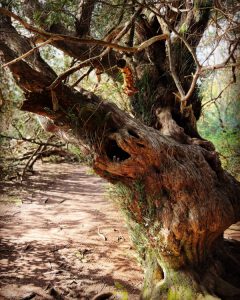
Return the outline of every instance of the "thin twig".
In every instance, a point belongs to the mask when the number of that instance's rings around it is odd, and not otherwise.
[[[193,77],[190,88],[189,89],[186,95],[184,96],[186,97],[181,98],[181,102],[186,102],[192,95],[195,89],[196,84],[198,79],[200,75],[201,69],[199,68],[197,68],[197,70],[193,76]]]
[[[193,76],[192,82],[190,87],[185,97],[180,100],[183,101],[187,101],[190,97],[194,91],[198,79],[202,74],[203,72],[211,70],[211,71],[223,68],[235,66],[239,66],[240,64],[240,63],[232,64],[226,64],[226,61],[228,61],[228,58],[225,62],[217,65],[210,66],[198,68],[194,75]]]
[[[202,104],[201,108],[202,106],[202,108],[207,105],[211,103],[212,102],[214,102],[220,98],[221,98],[221,97],[224,92],[230,85],[234,83],[233,79],[232,81],[229,82],[221,91],[215,98],[213,98],[206,102]]]
[[[39,142],[34,139],[32,139],[26,138],[22,136],[19,138],[11,136],[7,136],[7,135],[0,134],[0,137],[8,139],[18,140],[22,140],[30,143],[42,146],[44,145],[46,146],[61,147],[65,145],[65,143],[57,144],[46,142]]]
[[[91,58],[87,59],[86,60],[71,68],[70,68],[61,74],[52,82],[50,86],[47,87],[48,90],[51,90],[57,87],[61,82],[63,80],[70,75],[75,72],[81,69],[90,65],[92,65],[102,57],[105,53],[104,50],[101,54]]]
[[[57,37],[53,37],[51,38],[50,38],[44,42],[36,46],[27,52],[13,60],[3,65],[3,67],[6,67],[12,65],[12,64],[17,62],[22,59],[23,59],[32,54],[35,50],[39,49],[39,48],[51,43],[54,41],[60,40],[61,39]]]
[[[83,74],[80,78],[75,81],[76,82],[72,84],[71,87],[73,88],[79,84],[86,76],[88,76],[93,69],[93,67],[90,67],[87,72]]]
[[[37,148],[30,157],[25,165],[25,166],[20,177],[20,181],[22,184],[22,182],[30,164],[35,155],[37,156],[37,153],[40,152],[41,152],[41,151],[44,146],[40,145]]]
[[[232,63],[228,64],[226,62],[222,62],[224,63],[218,64],[211,66],[202,67],[201,70],[202,71],[209,71],[209,70],[211,71],[224,68],[235,67],[240,66],[240,62],[236,63]]]
[[[115,43],[119,41],[130,29],[133,23],[137,16],[141,13],[142,9],[143,8],[139,8],[132,16],[130,20],[128,21],[124,27],[118,34],[114,39],[113,42]],[[131,46],[130,48],[132,48]]]

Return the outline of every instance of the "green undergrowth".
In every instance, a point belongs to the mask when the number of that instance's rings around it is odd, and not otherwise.
[[[202,98],[202,115],[198,123],[198,130],[202,137],[213,142],[220,157],[223,167],[239,180],[240,180],[240,115],[240,91],[238,82],[230,85],[229,84],[232,74],[229,72],[219,70],[205,80],[202,84],[200,90]]]

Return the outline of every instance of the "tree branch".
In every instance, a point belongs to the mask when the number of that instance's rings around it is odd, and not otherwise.
[[[171,41],[169,38],[166,42],[166,46],[168,51],[169,65],[170,71],[173,79],[180,95],[181,99],[185,97],[185,93],[180,80],[178,76],[177,75],[173,60],[172,53],[172,48]]]
[[[68,76],[84,67],[91,65],[94,66],[94,63],[100,60],[101,60],[101,58],[105,56],[108,50],[107,49],[100,54],[100,55],[90,58],[71,68],[64,72],[55,79],[54,82],[46,89],[53,89],[57,87],[60,83],[63,80]],[[163,35],[155,36],[146,41],[142,43],[138,46],[132,47],[124,47],[132,50],[130,51],[136,53],[141,51],[148,47],[154,43],[158,41],[167,39],[169,35],[165,34],[161,34]]]
[[[126,52],[137,53],[135,52],[141,51],[150,45],[160,40],[166,39],[168,37],[165,35],[160,35],[153,38],[147,41],[149,42],[145,42],[138,46],[134,47],[127,47],[119,45],[114,43],[110,43],[106,41],[93,39],[84,39],[76,37],[58,34],[49,33],[44,30],[39,29],[29,24],[15,14],[3,8],[0,8],[0,13],[2,14],[13,18],[22,24],[25,28],[31,32],[36,33],[44,37],[45,38],[55,38],[59,40],[73,42],[79,44],[86,44],[102,46],[107,47],[113,49],[117,51]]]
[[[192,95],[195,89],[197,81],[200,75],[201,69],[202,68],[198,68],[194,75],[193,74],[193,78],[191,84],[191,85],[186,95],[182,98],[181,97],[181,102],[186,102]]]
[[[37,141],[36,140],[31,138],[27,138],[21,135],[20,137],[8,136],[9,135],[0,134],[0,137],[3,138],[9,139],[12,140],[16,140],[28,142],[34,144],[41,146],[49,146],[58,147],[62,147],[66,144],[64,143],[57,143],[59,144],[51,143],[47,142]]]
[[[77,79],[71,86],[73,88],[79,84],[86,76],[88,76],[93,69],[93,67],[90,67],[86,73],[85,73],[81,76],[79,76],[81,77]]]
[[[25,58],[32,54],[34,51],[48,44],[50,44],[54,41],[61,40],[57,37],[52,37],[54,38],[51,38],[40,44],[36,46],[27,52],[15,59],[3,65],[2,67],[6,67],[11,65],[12,64],[16,63],[16,62]]]
[[[147,8],[151,11],[158,17],[161,19],[162,19],[169,29],[169,31],[171,31],[176,34],[176,35],[179,39],[183,41],[188,50],[191,54],[196,64],[196,66],[200,66],[200,64],[194,51],[192,47],[183,36],[184,35],[179,34],[179,32],[173,28],[166,18],[161,14],[157,11],[155,7],[151,7],[147,6]]]
[[[77,21],[75,25],[78,36],[90,35],[90,27],[92,15],[93,9],[94,11],[94,6],[97,1],[98,0],[80,0],[76,18],[77,18]]]
[[[54,72],[50,68],[45,62],[41,61],[41,72],[34,69],[27,63],[22,60],[20,60],[9,66],[9,70],[10,69],[18,85],[25,91],[40,91],[44,90],[46,86],[48,86],[51,82],[57,76],[48,76]],[[18,55],[3,42],[0,39],[0,50],[3,54],[3,57],[6,62],[11,61],[17,57]],[[36,65],[40,62],[36,59]]]
[[[224,68],[235,66],[240,66],[240,63],[232,64],[226,64],[226,62],[212,66],[202,67],[198,69],[197,70],[193,76],[192,82],[190,87],[185,97],[181,99],[182,102],[187,101],[192,95],[195,89],[196,84],[198,79],[202,74],[203,72],[211,70],[211,71],[219,69]]]

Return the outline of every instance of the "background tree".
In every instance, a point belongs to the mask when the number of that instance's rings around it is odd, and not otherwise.
[[[124,0],[108,1],[83,0],[77,1],[46,1],[29,0],[17,2],[13,5],[4,0],[0,9],[0,49],[1,57],[10,70],[18,86],[23,90],[25,99],[21,109],[46,117],[44,122],[46,128],[53,127],[59,132],[64,132],[64,137],[79,146],[84,145],[92,154],[94,170],[101,176],[118,186],[117,193],[119,204],[126,215],[133,240],[139,252],[145,273],[145,280],[142,293],[142,299],[201,299],[210,295],[224,299],[238,299],[240,291],[237,287],[239,280],[239,262],[237,258],[238,243],[230,243],[223,240],[223,231],[239,219],[240,206],[239,201],[240,185],[232,176],[222,169],[220,161],[212,143],[202,139],[197,130],[196,122],[200,116],[202,106],[198,91],[197,82],[201,77],[217,69],[231,68],[233,81],[237,80],[236,70],[239,65],[237,54],[239,31],[238,3],[233,1],[128,1]],[[123,91],[129,96],[128,111],[121,110],[116,105],[81,87],[82,79],[91,73],[93,69],[96,73],[100,85],[104,73],[115,82],[124,81]],[[49,44],[73,58],[68,69],[59,74],[47,62],[48,58],[40,54],[39,49]],[[207,57],[196,55],[199,44],[211,28],[215,28],[215,43]],[[215,50],[222,41],[228,45],[228,50],[223,60],[213,66],[210,59]],[[73,80],[79,70],[84,71],[77,80]]]

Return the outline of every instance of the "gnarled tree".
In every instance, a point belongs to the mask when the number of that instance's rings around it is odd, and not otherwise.
[[[21,0],[22,8],[11,7],[5,0],[0,9],[0,48],[1,58],[9,68],[20,88],[24,91],[25,99],[21,109],[46,117],[42,125],[60,132],[80,146],[85,144],[93,154],[93,169],[101,176],[118,186],[118,198],[120,206],[127,216],[132,237],[139,252],[145,272],[145,280],[142,292],[142,299],[166,299],[172,295],[176,299],[201,299],[211,296],[216,299],[239,299],[239,262],[236,257],[239,244],[227,242],[223,239],[223,231],[240,219],[240,184],[222,168],[218,155],[211,143],[201,138],[197,131],[196,122],[201,113],[201,101],[197,92],[197,80],[208,71],[220,68],[231,67],[234,73],[238,64],[236,53],[239,42],[236,38],[238,21],[236,5],[230,1],[141,1],[129,0],[109,1],[85,0],[60,2],[59,10],[51,6],[51,1]],[[120,109],[115,105],[79,87],[80,83],[70,86],[63,81],[76,71],[87,66],[99,73],[105,72],[116,81],[119,69],[130,68],[130,77],[134,74],[136,87],[132,87],[133,79],[125,78],[125,89],[130,96],[131,114]],[[195,52],[209,25],[218,28],[221,24],[223,32],[222,37],[230,46],[226,60],[217,65],[207,66],[200,62]],[[41,57],[38,48],[50,43],[76,60],[76,64],[58,76]],[[119,10],[119,17],[112,20],[113,28],[100,38],[95,32],[95,39],[91,37],[96,30],[95,20],[104,9],[109,13]],[[23,36],[24,30],[18,32],[15,26],[20,23],[28,34]],[[71,20],[68,25],[59,15],[67,15]],[[52,15],[51,22],[45,22]],[[33,44],[41,40],[42,44]]]

